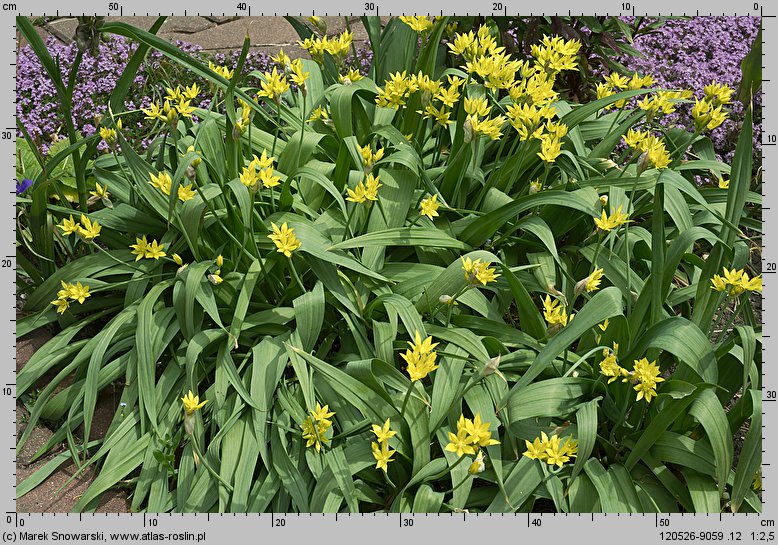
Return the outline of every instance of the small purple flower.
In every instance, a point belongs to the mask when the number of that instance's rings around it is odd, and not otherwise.
[[[23,193],[33,185],[33,181],[25,178],[21,182],[17,180],[16,189],[16,195],[20,195]]]

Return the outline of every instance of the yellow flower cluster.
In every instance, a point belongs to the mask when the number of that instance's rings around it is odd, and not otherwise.
[[[449,442],[445,448],[446,451],[453,452],[458,456],[469,455],[475,455],[478,450],[482,447],[500,444],[498,440],[492,439],[489,422],[482,422],[480,413],[476,413],[473,419],[465,418],[462,413],[457,423],[457,433],[448,432]]]
[[[330,38],[326,36],[318,37],[310,37],[302,41],[298,41],[298,44],[309,53],[314,60],[319,63],[323,62],[325,51],[333,56],[339,64],[343,61],[348,52],[353,40],[353,34],[347,30],[336,37]]]
[[[424,199],[420,203],[420,215],[427,216],[431,221],[435,217],[439,216],[437,211],[440,205],[437,201],[437,195],[433,195]]]
[[[285,221],[280,228],[276,224],[271,222],[273,233],[267,236],[275,243],[278,253],[282,253],[287,257],[291,257],[291,253],[301,247],[301,241],[294,235],[293,228],[289,228]]]
[[[326,124],[330,124],[331,120],[327,111],[325,107],[319,106],[314,109],[307,121],[311,122],[319,120]]]
[[[302,60],[298,58],[294,60],[289,64],[290,70],[290,77],[293,83],[302,91],[304,95],[307,93],[306,82],[310,75],[310,72],[304,70]]]
[[[486,136],[493,140],[498,140],[502,135],[501,129],[506,120],[505,116],[499,115],[493,118],[488,117],[491,109],[486,98],[482,97],[478,97],[471,99],[465,97],[465,110],[468,115],[464,124],[464,138],[465,142],[471,141],[474,136]]]
[[[328,405],[322,406],[317,402],[315,411],[311,410],[301,426],[302,430],[302,437],[307,440],[306,447],[314,446],[317,452],[320,452],[322,444],[327,444],[331,439],[325,435],[332,425],[332,421],[328,419],[336,414],[329,411]]]
[[[347,188],[347,192],[348,196],[346,200],[357,203],[367,203],[378,200],[377,194],[378,190],[382,185],[379,180],[380,176],[374,176],[371,174],[367,174],[364,180],[360,180],[354,190]]]
[[[235,126],[235,131],[233,134],[235,135],[235,139],[239,139],[237,135],[244,133],[248,127],[250,123],[252,115],[252,110],[250,107],[249,103],[239,98],[238,102],[240,106],[240,117],[236,119]]]
[[[155,238],[150,244],[147,240],[146,235],[143,235],[141,239],[136,237],[136,244],[129,246],[133,249],[132,254],[136,255],[136,261],[144,258],[157,260],[161,257],[165,257],[164,248],[165,244],[159,244]]]
[[[433,22],[429,18],[425,16],[399,16],[400,20],[411,28],[411,29],[420,34],[422,34],[429,30],[433,26]]]
[[[549,73],[554,73],[565,70],[577,70],[577,56],[582,44],[580,41],[574,39],[567,41],[558,36],[544,36],[540,44],[536,44],[531,47],[531,51],[532,55],[535,59],[535,63]]]
[[[163,122],[170,125],[174,125],[177,121],[179,117],[191,118],[195,108],[190,106],[190,102],[199,94],[200,90],[196,83],[183,89],[177,85],[175,89],[167,88],[167,94],[161,106],[158,102],[153,102],[148,109],[142,109],[146,119],[158,119]]]
[[[594,217],[594,222],[598,229],[606,233],[616,228],[621,225],[629,222],[629,215],[622,212],[622,207],[621,206],[613,213],[609,217],[603,209],[600,218]]]
[[[432,105],[432,99],[439,100],[450,108],[458,100],[460,95],[458,88],[464,82],[461,78],[449,77],[449,89],[444,89],[442,81],[434,80],[422,73],[407,75],[406,71],[390,74],[390,79],[385,81],[384,88],[379,90],[376,99],[376,104],[380,107],[385,107],[397,109],[406,104],[406,100],[414,93],[422,92],[422,105],[426,107],[423,113],[428,113],[424,117],[430,118],[427,108]]]
[[[657,395],[656,390],[657,384],[665,380],[660,376],[661,370],[655,361],[650,362],[645,358],[634,360],[632,372],[620,366],[617,359],[618,351],[618,344],[614,343],[612,350],[607,348],[603,350],[604,359],[600,363],[600,374],[609,377],[608,385],[619,378],[624,382],[629,382],[634,385],[633,389],[637,392],[636,402],[644,398],[648,404]]]
[[[668,167],[672,160],[663,140],[651,134],[647,131],[636,131],[630,128],[623,139],[625,144],[632,149],[642,153],[645,161],[656,169],[663,169]]]
[[[69,235],[75,233],[82,237],[85,240],[92,240],[98,237],[100,234],[102,227],[97,221],[90,220],[86,215],[82,214],[80,220],[80,224],[75,222],[72,215],[67,219],[63,219],[63,223],[58,226],[62,230],[64,235]]]
[[[110,194],[108,190],[108,185],[106,184],[102,187],[99,183],[95,183],[95,190],[90,190],[90,195],[99,199],[103,199],[107,198]]]
[[[373,151],[371,146],[368,144],[364,146],[359,148],[360,154],[362,158],[362,164],[366,172],[370,172],[373,168],[374,165],[384,157],[384,149],[382,148],[374,152]]]
[[[414,342],[407,341],[410,347],[401,357],[407,362],[407,371],[412,382],[423,379],[430,373],[439,367],[436,362],[437,353],[433,349],[440,343],[432,343],[432,336],[428,337],[422,341],[420,334],[417,330],[415,334]]]
[[[384,473],[388,471],[388,463],[393,461],[392,455],[397,451],[389,449],[388,441],[398,432],[391,430],[391,424],[390,419],[387,419],[382,426],[372,424],[372,432],[376,437],[376,441],[371,442],[371,447],[372,453],[377,462],[376,469],[383,469]]]
[[[704,96],[702,100],[695,100],[695,105],[692,109],[692,115],[695,121],[695,126],[696,130],[701,131],[706,129],[711,130],[719,126],[727,119],[728,114],[722,110],[724,105],[731,103],[732,97],[735,91],[725,84],[720,84],[715,81],[704,87]]]
[[[252,161],[245,167],[239,175],[239,179],[243,185],[254,190],[258,189],[260,181],[264,188],[272,188],[280,184],[280,176],[276,176],[274,171],[273,164],[275,157],[268,157],[265,149],[259,158],[254,154]]]
[[[151,179],[148,183],[161,191],[164,195],[169,196],[172,188],[172,180],[169,174],[163,171],[157,176],[150,174]],[[193,184],[187,185],[180,184],[178,188],[178,198],[181,202],[185,202],[193,198],[196,193],[192,185]]]
[[[417,80],[421,82],[420,88],[422,91],[422,103],[425,106],[423,111],[418,112],[423,114],[424,119],[434,119],[439,126],[445,127],[452,122],[450,118],[452,112],[451,108],[459,101],[461,94],[459,87],[464,83],[464,79],[454,76],[448,76],[448,87],[445,87],[442,82],[434,82],[425,76],[418,75]]]
[[[728,295],[733,296],[737,296],[747,291],[753,291],[762,292],[762,275],[751,278],[742,269],[738,270],[733,269],[729,270],[725,267],[723,270],[724,276],[715,275],[711,281],[712,285],[712,289],[721,292],[727,291]]]
[[[711,130],[716,128],[722,124],[727,118],[728,114],[722,110],[723,105],[714,106],[712,102],[704,98],[703,100],[695,100],[695,104],[691,111],[695,124],[696,131],[702,131],[706,129]]]
[[[584,289],[589,293],[598,290],[603,276],[603,269],[601,268],[595,267],[594,271],[588,276],[577,283],[574,290],[576,294],[582,293]]]
[[[639,108],[649,113],[649,118],[660,112],[664,114],[669,114],[675,112],[675,106],[677,102],[682,99],[690,99],[693,93],[689,90],[681,91],[658,91],[652,97],[647,96],[637,102]]]
[[[469,258],[461,258],[462,264],[462,268],[464,272],[464,278],[471,286],[480,283],[485,286],[490,282],[495,282],[500,275],[495,273],[495,269],[491,267],[490,268],[491,262],[484,262],[479,258],[474,261]]]
[[[209,69],[222,77],[227,80],[231,80],[235,70],[231,70],[226,67],[217,65],[210,61],[209,62]]]
[[[561,306],[558,300],[552,300],[550,296],[546,295],[545,299],[543,300],[544,316],[549,328],[560,328],[566,326],[573,319],[574,315],[568,316],[566,308]]]
[[[344,74],[339,74],[339,81],[345,85],[349,85],[352,83],[364,79],[362,75],[358,70],[354,69],[350,69]]]
[[[57,313],[62,314],[68,309],[71,302],[78,302],[79,304],[83,304],[86,298],[90,296],[88,285],[82,285],[80,281],[74,284],[61,281],[62,289],[58,291],[56,299],[50,303],[57,309]]]
[[[101,139],[105,141],[108,146],[112,146],[116,140],[116,130],[111,128],[105,127],[100,127],[99,132]]]
[[[627,78],[615,72],[603,78],[605,82],[596,85],[597,100],[608,97],[621,91],[642,89],[650,86],[655,82],[651,75],[640,76],[638,73],[634,73],[631,78]],[[626,99],[621,99],[612,106],[607,107],[622,108],[626,103]]]
[[[536,459],[541,461],[545,461],[548,465],[561,467],[577,455],[578,441],[569,436],[563,440],[558,435],[547,436],[546,432],[541,432],[541,437],[536,437],[533,443],[525,439],[525,443],[527,450],[522,454],[531,459]]]
[[[581,44],[575,40],[565,41],[558,37],[544,37],[541,43],[532,47],[533,62],[514,60],[497,43],[488,26],[481,26],[477,33],[457,34],[449,45],[453,54],[462,56],[465,61],[463,69],[472,76],[480,78],[489,90],[506,89],[513,103],[507,107],[508,119],[512,126],[519,134],[521,140],[539,139],[541,143],[540,159],[549,164],[553,163],[561,152],[561,140],[567,133],[566,126],[550,121],[557,112],[549,105],[559,97],[553,89],[556,75],[560,70],[573,70],[577,68],[577,54]],[[494,140],[501,136],[499,131],[504,121],[502,116],[489,120],[481,120],[488,112],[481,111],[470,114],[465,125],[465,140],[469,136],[483,134]]]
[[[260,89],[257,94],[257,99],[264,97],[277,103],[280,103],[281,95],[291,87],[284,74],[277,71],[276,67],[273,67],[272,71],[263,73],[264,78],[260,83]]]

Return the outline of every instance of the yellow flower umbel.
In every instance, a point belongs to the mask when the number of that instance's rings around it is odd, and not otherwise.
[[[279,104],[281,95],[291,87],[283,74],[279,73],[275,67],[274,67],[271,72],[265,72],[263,75],[265,80],[260,83],[261,90],[257,94],[257,98],[264,97]]]
[[[106,142],[109,147],[113,145],[116,141],[116,133],[115,129],[104,127],[100,127],[99,132],[101,139]]]
[[[103,187],[98,183],[96,183],[94,191],[90,191],[90,195],[99,199],[107,198],[109,196],[108,187],[106,183]]]
[[[560,305],[559,301],[550,299],[552,298],[548,294],[543,301],[544,313],[544,317],[548,325],[550,335],[567,325],[573,317],[573,315],[568,317],[566,309]]]
[[[190,389],[185,396],[181,398],[184,411],[184,427],[187,434],[192,435],[194,431],[195,421],[195,412],[203,407],[207,403],[207,399],[200,402],[199,397],[194,395]]]
[[[151,179],[148,183],[161,191],[164,195],[169,196],[172,190],[172,180],[170,176],[167,172],[164,171],[159,173],[159,175],[150,174]],[[185,202],[193,198],[196,192],[193,188],[192,184],[186,185],[180,184],[178,188],[177,197],[181,202]]]
[[[595,267],[594,271],[588,276],[577,283],[574,289],[576,295],[580,294],[584,289],[589,293],[598,290],[603,276],[603,269],[601,268]]]
[[[494,282],[500,275],[495,273],[496,270],[490,266],[492,262],[484,262],[479,258],[473,261],[469,258],[461,258],[462,261],[465,280],[472,286],[476,285],[480,282],[484,286],[491,282]]]
[[[217,65],[209,61],[209,68],[217,74],[223,77],[224,79],[229,80],[231,79],[234,73],[234,70],[231,70],[226,67]]]
[[[400,20],[411,28],[411,29],[420,34],[426,33],[433,25],[432,21],[426,16],[399,16]]]
[[[490,422],[482,422],[480,413],[476,413],[473,419],[465,418],[462,413],[457,423],[457,433],[448,432],[449,442],[444,449],[450,452],[454,452],[460,457],[466,454],[475,455],[478,450],[485,447],[499,444],[499,441],[491,438]]]
[[[354,69],[350,69],[344,74],[339,74],[339,81],[345,85],[349,85],[354,82],[362,80],[363,78],[362,74],[358,70]]]
[[[301,426],[302,430],[302,437],[307,440],[306,447],[314,447],[317,452],[321,451],[322,444],[329,444],[330,438],[326,436],[327,432],[332,425],[332,421],[328,419],[336,414],[329,411],[328,404],[322,407],[317,401],[316,406],[316,410],[311,410]]]
[[[290,63],[291,78],[293,83],[300,89],[304,96],[307,94],[306,81],[310,76],[310,72],[304,71],[301,59],[298,58]]]
[[[161,257],[165,257],[164,248],[165,244],[159,244],[155,239],[150,243],[146,240],[146,235],[143,235],[141,239],[136,237],[136,244],[129,246],[133,249],[132,254],[136,255],[136,261],[144,258],[157,260]]]
[[[374,433],[378,442],[383,443],[388,442],[388,440],[395,436],[397,432],[390,429],[391,425],[390,419],[387,419],[382,426],[372,424],[372,433]]]
[[[650,403],[651,399],[656,396],[656,389],[657,383],[666,380],[660,376],[661,372],[656,362],[648,362],[647,357],[640,360],[635,360],[633,370],[630,374],[630,381],[637,384],[633,387],[637,393],[637,402],[645,397],[646,403]]]
[[[62,314],[68,309],[71,302],[78,302],[79,304],[83,304],[86,298],[90,297],[89,289],[89,285],[82,285],[80,281],[75,284],[62,282],[61,283],[62,289],[58,291],[56,299],[50,303],[57,309],[57,313]]]
[[[561,467],[577,455],[578,442],[569,435],[563,442],[559,436],[553,435],[549,438],[545,432],[541,432],[541,437],[537,438],[532,442],[525,440],[525,444],[528,449],[522,454],[531,459],[535,459],[546,462],[548,465]]]
[[[420,203],[420,214],[426,216],[431,220],[435,217],[439,216],[437,211],[440,205],[437,201],[437,195],[433,195],[424,199]]]
[[[577,59],[577,55],[582,45],[580,41],[576,40],[572,40],[566,41],[560,37],[556,36],[552,37],[548,36],[544,36],[540,45],[536,44],[531,47],[531,52],[537,66],[549,73],[555,73],[564,70],[577,70],[578,66]]]
[[[364,146],[359,148],[360,154],[362,158],[362,164],[364,168],[365,172],[371,172],[375,164],[383,158],[384,154],[384,149],[382,148],[373,153],[372,148],[369,143]]]
[[[718,181],[718,188],[721,189],[729,189],[730,181],[723,178],[719,178]]]
[[[377,195],[378,190],[382,185],[379,180],[379,176],[374,176],[371,174],[367,174],[365,180],[358,183],[354,190],[347,188],[347,192],[348,196],[346,200],[357,203],[367,203],[378,200]]]
[[[397,432],[390,429],[391,424],[390,419],[387,419],[382,426],[372,424],[372,431],[375,435],[377,440],[371,443],[371,448],[373,455],[377,462],[376,469],[383,469],[386,473],[388,470],[388,463],[394,460],[390,457],[396,452],[389,449],[388,442]]]
[[[695,104],[691,111],[695,124],[695,130],[698,132],[715,129],[723,123],[727,118],[728,114],[722,110],[723,105],[714,106],[712,102],[705,98],[701,100],[695,100]]]
[[[439,343],[432,343],[432,337],[428,337],[422,341],[420,333],[416,330],[414,342],[407,341],[410,347],[401,357],[407,362],[407,371],[412,382],[420,380],[439,367],[436,363],[436,359],[437,355],[434,349]]]
[[[619,378],[628,376],[629,372],[620,366],[617,362],[618,344],[614,342],[612,350],[607,348],[603,350],[604,359],[600,363],[600,374],[609,377],[608,384],[612,383]]]
[[[723,269],[724,277],[715,274],[711,281],[712,285],[712,289],[722,292],[727,291],[729,296],[737,296],[747,291],[751,291],[762,292],[762,275],[751,278],[742,269],[738,270],[733,269],[729,271],[726,267]]]
[[[388,470],[388,463],[394,461],[392,455],[397,451],[389,449],[388,443],[382,443],[372,442],[371,447],[372,453],[377,462],[376,465],[376,469],[381,469],[386,473]]]
[[[280,228],[276,224],[271,222],[271,226],[273,230],[273,234],[267,236],[274,242],[277,248],[277,252],[282,253],[287,257],[290,258],[292,253],[301,246],[301,242],[294,234],[293,229],[288,227],[285,221]]]
[[[331,38],[327,36],[317,37],[313,36],[297,43],[307,51],[316,62],[322,64],[325,52],[330,54],[335,58],[336,64],[342,65],[353,40],[353,35],[350,31],[346,30],[336,37]]]
[[[622,207],[620,207],[613,213],[609,217],[603,209],[601,218],[594,217],[594,221],[597,228],[606,233],[616,228],[621,225],[629,222],[628,215],[622,212]]]
[[[72,215],[67,219],[63,219],[63,223],[57,227],[63,230],[63,235],[69,235],[75,233],[79,235],[83,239],[88,241],[97,238],[100,234],[102,228],[97,221],[91,221],[86,215],[82,214],[80,220],[80,224],[75,222]],[[107,193],[107,185],[106,187],[106,195]]]

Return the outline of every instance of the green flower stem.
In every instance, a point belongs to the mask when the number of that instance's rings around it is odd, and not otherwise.
[[[290,270],[294,279],[296,283],[302,291],[304,295],[307,291],[298,273],[291,257],[289,257],[288,260],[290,266]]]
[[[603,233],[599,233],[598,234],[598,240],[594,255],[590,266],[590,270],[589,275],[591,275],[597,267],[597,259],[602,245]],[[598,231],[599,232],[599,228]]]
[[[276,120],[276,128],[275,128],[273,144],[271,154],[272,157],[275,157],[275,151],[281,124],[281,115],[280,96],[276,102],[277,115]]]
[[[412,392],[415,387],[415,381],[412,380],[410,385],[405,395],[400,412],[400,420],[404,419],[404,414],[409,400]]]
[[[464,454],[458,458],[452,465],[448,466],[445,470],[430,478],[427,480],[433,481],[441,478],[452,471],[456,467],[464,460],[468,457]]]
[[[728,292],[724,292],[725,294],[724,300],[722,302],[719,306],[721,311],[718,317],[715,322],[711,323],[711,325],[708,331],[708,337],[710,338],[713,334],[716,329],[723,319],[724,314],[723,310],[728,306],[729,297],[730,297]]]
[[[726,334],[736,318],[741,314],[746,305],[744,301],[743,295],[751,292],[746,292],[738,298],[737,301],[737,306],[728,320],[722,329],[721,333],[717,339],[718,340],[724,335]],[[712,333],[715,333],[715,327]],[[722,311],[722,316],[724,314]]]
[[[148,272],[133,265],[133,264],[125,262],[119,259],[111,254],[106,250],[99,245],[93,240],[85,241],[91,244],[101,252],[107,256],[114,261],[129,268],[146,275]]]
[[[612,445],[614,442],[615,434],[618,429],[626,422],[626,416],[629,409],[632,391],[634,390],[630,387],[628,387],[621,405],[619,419],[615,423],[612,429],[610,435],[610,439],[609,441]],[[627,384],[631,384],[628,380]]]
[[[466,477],[459,483],[450,489],[446,490],[441,493],[445,494],[452,493],[463,485],[467,482],[471,480],[471,475],[467,474],[469,475]]]
[[[222,479],[220,475],[211,468],[205,457],[200,450],[194,437],[192,437],[191,442],[192,446],[199,458],[201,463],[211,475],[213,477],[232,494],[234,488],[228,483]]]

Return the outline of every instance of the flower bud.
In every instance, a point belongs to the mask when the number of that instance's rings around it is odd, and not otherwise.
[[[473,135],[472,122],[470,117],[468,116],[463,125],[464,137],[464,143],[468,143],[472,141]]]
[[[185,410],[184,415],[184,430],[188,435],[192,435],[194,432],[196,421],[195,413],[189,414],[188,415]]]
[[[529,195],[533,195],[536,194],[541,191],[542,187],[542,184],[539,179],[534,181],[530,182],[529,189]]]
[[[474,462],[469,466],[468,472],[470,475],[474,475],[479,474],[485,471],[484,455],[480,450]]]
[[[636,173],[639,177],[650,165],[647,152],[643,152],[638,159],[637,166],[637,171]]]
[[[608,201],[608,196],[606,195],[601,195],[599,199],[600,203],[603,208],[607,205]]]
[[[501,354],[499,354],[495,357],[490,359],[485,366],[483,372],[485,376],[491,375],[498,371],[499,366],[501,358]]]
[[[454,299],[452,296],[446,294],[439,296],[439,301],[440,303],[450,305]]]
[[[224,259],[223,261],[223,257],[221,254],[217,256],[216,260],[216,264],[218,267],[222,267],[223,265]]]

